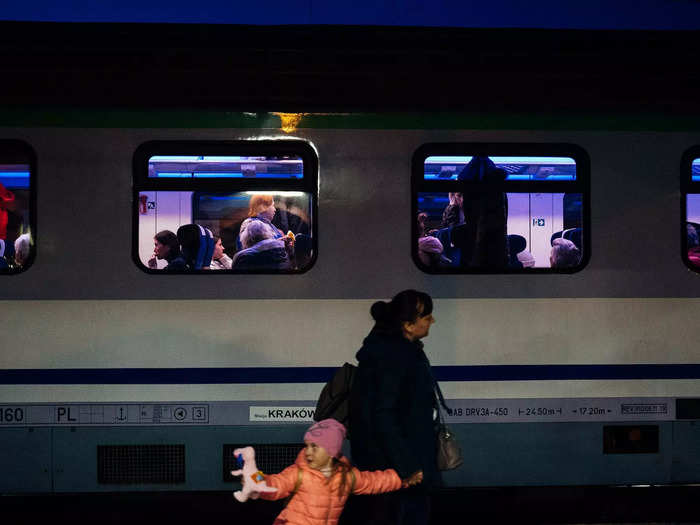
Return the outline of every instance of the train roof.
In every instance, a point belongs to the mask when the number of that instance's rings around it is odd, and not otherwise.
[[[0,95],[4,105],[43,106],[169,108],[211,108],[244,111],[337,111],[517,113],[538,113],[556,116],[564,112],[612,114],[657,112],[669,115],[692,115],[700,112],[697,65],[700,52],[700,31],[605,31],[538,29],[488,29],[325,26],[257,26],[194,24],[164,24],[0,22],[0,53],[4,74]]]

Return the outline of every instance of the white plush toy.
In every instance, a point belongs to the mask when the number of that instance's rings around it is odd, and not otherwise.
[[[253,447],[246,447],[234,450],[233,454],[237,459],[239,467],[242,461],[242,469],[230,472],[234,476],[243,476],[242,481],[242,489],[233,493],[234,497],[242,503],[248,499],[257,499],[260,493],[265,492],[276,492],[278,488],[268,487],[265,481],[263,473],[258,470],[255,461],[255,452]]]

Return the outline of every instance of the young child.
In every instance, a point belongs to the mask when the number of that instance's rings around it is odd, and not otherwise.
[[[306,525],[316,523],[337,524],[349,494],[378,494],[393,491],[420,483],[422,479],[422,472],[417,472],[402,481],[394,469],[389,469],[382,471],[361,471],[350,465],[347,459],[340,454],[341,446],[346,433],[345,426],[333,419],[325,419],[311,426],[304,436],[305,449],[301,450],[294,464],[288,467],[278,474],[264,475],[267,486],[277,488],[277,492],[260,492],[259,497],[263,499],[274,500],[285,498],[293,494],[287,505],[276,519],[273,525]],[[243,476],[244,485],[248,476]]]

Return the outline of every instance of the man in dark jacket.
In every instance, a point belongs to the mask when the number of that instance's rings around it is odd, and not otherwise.
[[[460,264],[464,267],[471,268],[504,269],[508,267],[509,256],[507,238],[507,222],[508,212],[507,193],[492,189],[477,189],[464,194],[463,203],[465,224],[453,231],[454,244],[462,249]],[[487,184],[496,184],[507,179],[507,173],[503,169],[497,167],[487,156],[475,156],[458,175],[459,181],[478,181]]]
[[[436,403],[432,373],[420,339],[428,335],[429,327],[433,323],[431,298],[425,294],[409,290],[404,302],[409,305],[409,312],[401,314],[401,305],[391,306],[401,294],[390,303],[384,303],[386,310],[375,317],[375,306],[371,309],[377,323],[365,340],[357,355],[359,365],[354,380],[350,403],[350,438],[352,461],[358,468],[371,470],[393,468],[404,478],[422,471],[423,483],[411,489],[380,497],[373,496],[374,507],[365,519],[375,523],[427,524],[429,516],[428,490],[441,482],[436,463],[436,436],[435,425]],[[410,314],[410,304],[416,312]]]

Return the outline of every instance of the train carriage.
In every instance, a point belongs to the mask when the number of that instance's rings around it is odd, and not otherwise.
[[[466,455],[465,467],[444,474],[447,487],[687,484],[699,481],[700,368],[695,329],[698,307],[697,226],[700,222],[698,102],[690,60],[696,56],[695,34],[654,32],[601,33],[593,44],[590,32],[346,29],[329,45],[332,28],[217,28],[206,31],[180,26],[137,28],[125,44],[123,28],[6,23],[1,43],[7,81],[0,88],[6,108],[0,115],[0,181],[5,191],[5,247],[21,252],[20,236],[31,240],[26,259],[4,252],[0,278],[0,468],[0,491],[10,493],[230,489],[231,451],[239,444],[255,444],[271,458],[263,470],[280,468],[296,453],[301,429],[311,420],[317,395],[335,367],[351,360],[370,327],[369,305],[406,287],[432,294],[437,322],[425,346],[453,412],[449,417]],[[173,232],[185,262],[178,269],[152,253],[160,231]],[[231,260],[231,268],[210,269],[217,237]],[[572,264],[556,265],[556,245],[578,253]],[[17,52],[12,40],[27,29],[39,37]],[[479,223],[497,243],[484,245]],[[253,222],[262,237],[250,240]]]

